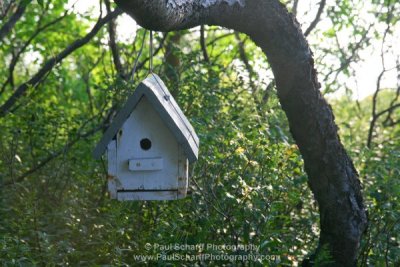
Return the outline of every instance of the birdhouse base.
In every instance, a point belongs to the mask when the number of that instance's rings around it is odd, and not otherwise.
[[[140,200],[175,200],[183,198],[186,196],[186,191],[184,195],[177,190],[159,190],[157,191],[121,191],[117,192],[117,198],[119,201]]]

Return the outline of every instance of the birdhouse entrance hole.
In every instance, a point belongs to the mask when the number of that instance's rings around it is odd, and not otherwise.
[[[145,139],[141,139],[140,142],[140,146],[143,150],[147,150],[146,151],[150,149],[152,145],[151,141],[147,138],[143,138]]]

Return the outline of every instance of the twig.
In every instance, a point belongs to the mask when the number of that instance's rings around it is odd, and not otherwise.
[[[386,113],[391,112],[392,112],[396,109],[400,107],[400,103],[399,103],[392,105],[386,109],[376,114],[377,117],[379,117]]]
[[[378,95],[381,89],[381,81],[383,77],[383,76],[387,70],[385,64],[384,50],[384,46],[386,41],[387,34],[388,34],[391,28],[390,20],[391,16],[389,12],[386,20],[387,26],[384,33],[382,40],[381,51],[381,58],[382,70],[378,77],[377,82],[376,89],[373,96],[372,101],[372,111],[370,125],[368,133],[367,142],[367,147],[371,149],[374,128],[376,123],[380,116],[389,111],[385,110],[378,113],[377,112],[377,103]],[[388,109],[392,111],[393,107],[393,106]],[[396,108],[395,104],[394,108]]]
[[[251,65],[250,64],[246,54],[244,46],[244,42],[241,39],[238,32],[235,32],[235,37],[238,43],[239,55],[242,62],[243,62],[248,73],[249,80],[250,86],[252,93],[253,101],[255,102],[256,108],[256,112],[259,113],[259,108],[261,105],[260,101],[257,98],[257,88],[253,80],[253,75],[255,75],[255,73]]]
[[[5,5],[4,0],[0,1],[0,19],[1,21],[4,20],[4,19],[7,15],[9,11],[13,5],[14,4],[13,1],[10,1],[5,8]]]
[[[204,26],[202,23],[200,30],[200,41],[201,49],[203,54],[204,60],[205,62],[210,63],[210,60],[208,54],[206,45],[205,40]]]
[[[318,11],[317,12],[316,16],[304,33],[304,36],[308,36],[310,33],[316,26],[320,20],[322,14],[325,6],[326,4],[326,0],[321,0]]]
[[[368,132],[367,143],[367,147],[370,148],[371,146],[373,134],[373,132],[376,122],[379,117],[376,112],[377,106],[377,100],[379,92],[380,92],[381,86],[380,87],[381,81],[383,76],[386,71],[384,68],[379,75],[377,81],[376,89],[373,96],[372,101],[372,113],[369,130]]]
[[[114,64],[117,71],[117,72],[121,78],[125,80],[127,78],[124,71],[124,68],[121,62],[119,50],[116,41],[116,26],[115,21],[116,20],[112,19],[108,22],[108,27],[107,27],[109,35],[109,45],[112,55]],[[111,13],[111,8],[110,1],[108,0],[104,0],[107,12],[107,14]]]
[[[354,45],[350,52],[350,56],[347,57],[346,54],[340,46],[339,39],[338,41],[337,35],[335,35],[337,44],[341,53],[343,58],[345,58],[340,65],[339,68],[330,70],[325,76],[324,81],[327,81],[330,75],[331,75],[335,72],[336,72],[334,80],[336,80],[340,73],[342,71],[350,65],[350,64],[356,56],[357,49],[358,51],[362,46],[364,42],[368,40],[368,34],[370,30],[374,24],[372,22],[365,31],[358,42]]]
[[[234,34],[235,33],[228,32],[230,33],[223,34],[219,36],[218,36],[209,42],[208,41],[207,46],[213,45],[215,43],[219,40],[230,36]]]
[[[297,16],[297,12],[298,4],[299,0],[294,0],[292,9],[292,13],[294,16],[295,17]]]
[[[82,75],[83,81],[85,82],[86,88],[86,92],[88,96],[89,104],[90,111],[93,116],[94,110],[93,97],[91,93],[90,86],[90,75],[91,73],[97,66],[102,60],[104,56],[105,52],[104,50],[101,55],[98,59],[98,60],[94,62],[94,63],[86,73]]]
[[[397,88],[395,97],[394,97],[389,106],[390,107],[394,106],[397,101],[399,100],[400,96],[400,62],[398,57],[396,66],[397,72]],[[386,118],[383,123],[384,126],[392,126],[396,124],[397,123],[393,121],[392,117],[391,117],[394,110],[394,109],[390,111],[389,111]]]

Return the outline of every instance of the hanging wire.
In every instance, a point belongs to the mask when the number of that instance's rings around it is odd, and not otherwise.
[[[131,72],[131,81],[135,80],[134,79],[134,76],[136,72],[136,67],[137,69],[138,62],[143,50],[144,45],[147,32],[147,30],[145,30],[142,41],[141,47],[136,57],[134,64],[134,66]]]
[[[153,73],[153,31],[150,30],[150,47],[149,64],[149,69],[150,73]]]

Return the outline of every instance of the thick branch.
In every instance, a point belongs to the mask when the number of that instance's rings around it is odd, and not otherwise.
[[[41,33],[47,29],[47,28],[56,24],[66,17],[68,15],[68,11],[66,11],[63,15],[48,23],[42,26],[37,28],[36,30],[31,36],[23,45],[22,47],[18,49],[18,52],[14,55],[13,56],[9,65],[9,76],[8,78],[0,90],[1,95],[9,82],[12,86],[13,75],[15,67],[19,60],[21,55],[23,54],[34,39]]]
[[[321,229],[320,248],[326,245],[336,263],[332,266],[354,266],[361,237],[367,222],[358,175],[338,136],[333,114],[331,109],[319,91],[320,86],[318,82],[311,51],[295,19],[278,0],[205,0],[199,1],[179,0],[116,0],[118,5],[136,19],[138,23],[147,28],[154,30],[168,31],[182,29],[204,24],[224,26],[248,34],[267,56],[275,77],[280,102],[288,118],[291,132],[302,154],[305,164],[305,169],[309,177],[309,184],[319,204]]]
[[[85,36],[75,41],[54,57],[45,62],[43,66],[39,70],[30,80],[20,85],[16,90],[10,97],[0,108],[0,117],[4,117],[17,101],[30,87],[34,87],[38,85],[42,80],[52,69],[55,65],[61,62],[65,58],[73,52],[87,43],[95,36],[105,23],[116,17],[121,14],[121,10],[117,9],[103,18],[99,19],[98,21],[89,33]]]
[[[27,3],[26,1],[20,1],[20,2],[15,12],[5,24],[1,27],[0,32],[0,43],[6,35],[8,35],[14,26],[22,16],[24,13],[26,9]]]

